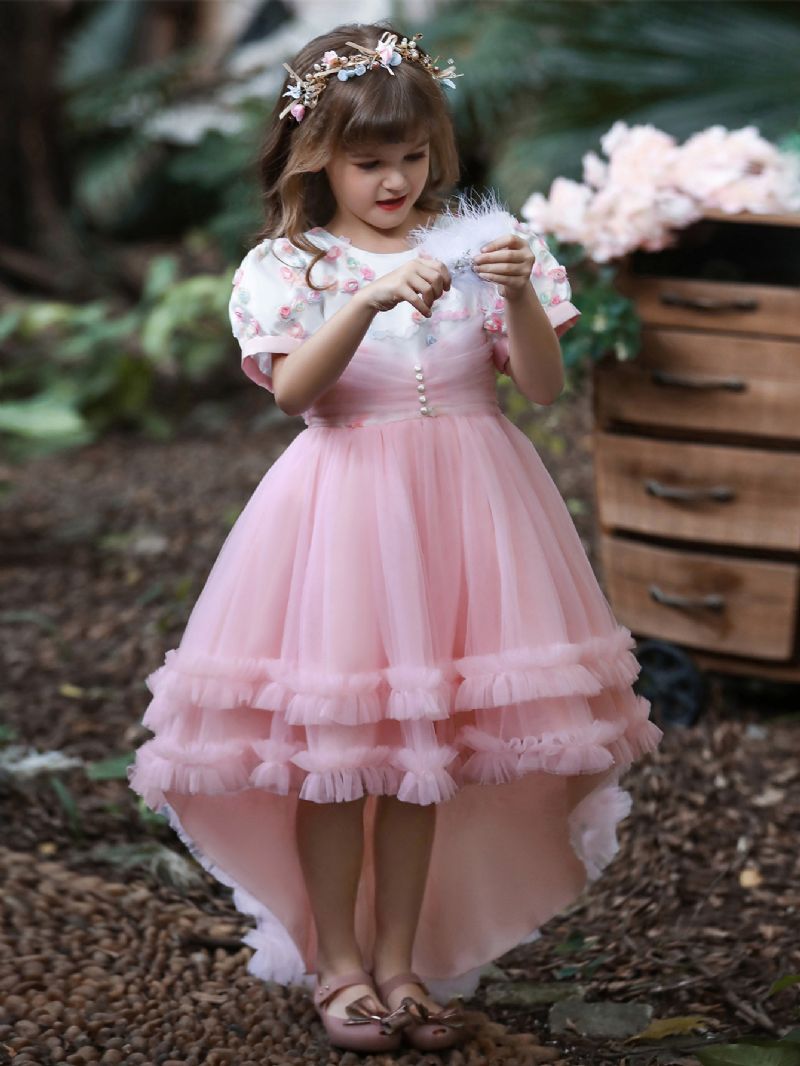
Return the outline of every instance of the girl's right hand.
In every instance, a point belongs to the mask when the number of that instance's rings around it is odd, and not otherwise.
[[[361,291],[362,297],[371,309],[377,312],[390,310],[402,301],[408,302],[426,318],[431,318],[433,302],[451,287],[451,277],[448,269],[441,261],[431,258],[416,258],[365,286]]]

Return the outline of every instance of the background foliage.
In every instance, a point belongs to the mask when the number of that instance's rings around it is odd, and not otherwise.
[[[0,311],[0,439],[8,456],[80,444],[113,427],[166,435],[196,389],[215,390],[236,374],[226,310],[233,270],[260,222],[255,162],[272,95],[259,83],[249,93],[223,61],[210,75],[192,44],[146,65],[136,61],[131,45],[149,6],[126,0],[92,2],[64,36],[52,74],[58,99],[61,158],[66,171],[62,224],[75,268],[61,271],[64,297],[43,299],[32,285],[19,285]],[[555,0],[484,2],[446,3],[423,30],[425,47],[445,58],[453,54],[465,76],[451,96],[464,164],[463,185],[496,187],[515,212],[535,189],[546,193],[556,175],[581,179],[581,157],[616,120],[653,123],[681,139],[715,122],[732,128],[754,123],[767,138],[800,148],[800,8],[766,0],[701,5],[685,0],[559,2]],[[562,338],[566,366],[573,375],[611,348],[624,359],[638,350],[638,326],[629,304],[614,288],[615,267],[591,267],[582,249],[547,238],[554,253],[567,266],[583,319]],[[197,136],[178,140],[164,131],[163,115],[180,106],[199,121]]]

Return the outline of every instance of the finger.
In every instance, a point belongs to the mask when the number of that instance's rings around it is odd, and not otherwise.
[[[432,312],[430,308],[423,298],[408,285],[403,291],[403,295],[404,299],[419,311],[423,316],[427,318],[431,317]]]
[[[445,264],[439,260],[430,258],[423,260],[418,259],[415,264],[420,273],[424,272],[428,280],[442,279],[445,283],[444,288],[449,289],[451,282],[451,276],[449,270]]]
[[[527,259],[533,260],[527,248],[505,248],[493,251],[482,251],[472,258],[475,263],[489,262],[499,262],[504,261],[523,262]]]
[[[442,271],[446,269],[445,265],[439,260],[432,258],[418,258],[412,263],[413,267],[431,277],[440,275]]]
[[[494,272],[480,272],[479,275],[482,280],[493,283],[507,285],[513,279],[512,275],[496,273]]]
[[[441,296],[443,287],[442,279],[440,275],[436,274],[433,278],[427,279],[421,276],[411,282],[413,288],[417,291],[425,298],[427,303],[430,304]]]
[[[481,248],[481,252],[487,252],[507,248],[519,248],[523,247],[524,243],[520,237],[515,234],[509,234],[485,244]]]
[[[479,274],[485,271],[490,271],[494,273],[498,273],[513,277],[513,276],[527,278],[530,276],[530,272],[519,264],[502,262],[496,263],[489,263],[484,266],[478,264],[477,271]]]

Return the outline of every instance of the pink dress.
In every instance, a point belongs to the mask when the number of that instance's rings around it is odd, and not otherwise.
[[[410,803],[436,804],[436,830],[412,963],[435,995],[472,994],[484,966],[520,943],[538,938],[540,926],[571,903],[618,852],[616,828],[632,806],[618,779],[633,761],[656,748],[663,733],[649,718],[649,704],[631,688],[639,669],[632,636],[612,615],[563,500],[529,438],[504,416],[497,402],[495,374],[507,361],[503,300],[450,288],[427,320],[405,303],[379,314],[337,383],[303,414],[306,426],[267,471],[224,541],[179,644],[146,680],[153,697],[142,721],[155,735],[140,746],[129,770],[130,786],[163,815],[202,865],[232,889],[235,907],[256,920],[244,941],[255,949],[247,970],[262,979],[313,986],[317,939],[293,831],[298,799],[336,803],[365,795],[365,857],[356,903],[356,931],[366,966],[372,962],[374,877],[371,837],[377,796],[390,793]],[[367,253],[319,228],[309,234],[327,253],[311,276],[334,285],[322,295],[307,289],[302,270],[310,257],[281,238],[252,247],[235,273],[229,313],[247,377],[271,390],[271,353],[290,352],[364,285],[416,253]],[[558,335],[578,319],[566,273],[539,236],[528,234],[537,259],[531,281]]]

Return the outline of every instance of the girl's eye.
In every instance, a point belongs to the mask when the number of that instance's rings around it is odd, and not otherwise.
[[[378,166],[378,160],[374,160],[370,163],[355,163],[356,166],[361,167],[362,171],[370,171],[373,167]],[[425,152],[421,151],[416,151],[410,156],[406,156],[405,158],[415,162],[419,159],[425,159]]]

